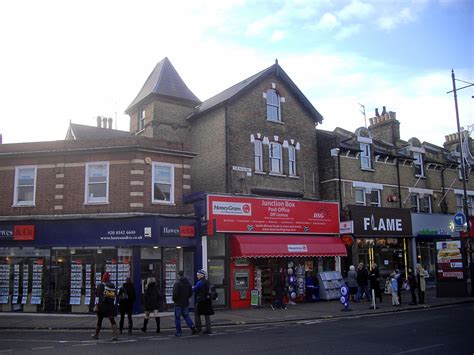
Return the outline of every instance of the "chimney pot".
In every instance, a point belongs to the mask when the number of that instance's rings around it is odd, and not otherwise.
[[[0,134],[0,144],[3,144],[2,134]]]
[[[375,116],[377,117],[381,116],[380,115],[378,111],[378,108],[375,108]]]
[[[106,117],[102,117],[102,128],[107,128],[107,119]]]
[[[382,115],[385,115],[387,113],[386,110],[386,106],[383,106]]]
[[[97,118],[97,127],[100,128],[101,128],[101,119],[102,121],[101,116],[97,116],[96,120]]]
[[[112,126],[113,120],[110,116],[108,119],[108,128],[111,129],[112,129]]]

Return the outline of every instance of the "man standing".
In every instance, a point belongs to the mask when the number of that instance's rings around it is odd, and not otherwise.
[[[209,291],[209,283],[206,277],[206,271],[201,269],[197,272],[197,276],[198,280],[196,284],[193,288],[193,290],[196,295],[195,320],[195,324],[197,332],[201,332],[202,328],[201,317],[199,316],[204,315],[205,319],[205,325],[206,329],[202,334],[211,334],[211,324],[210,315],[214,314],[212,306],[212,302],[210,298]]]
[[[184,277],[184,272],[179,270],[178,275],[178,279],[175,283],[173,287],[173,297],[174,307],[175,323],[176,331],[175,336],[179,337],[182,336],[181,325],[181,316],[182,316],[191,330],[193,335],[196,334],[196,330],[192,321],[189,316],[189,298],[193,295],[192,287],[187,278]]]
[[[365,267],[363,263],[359,263],[357,270],[357,279],[358,289],[356,297],[356,300],[359,301],[361,300],[364,293],[365,293],[368,299],[368,301],[371,301],[371,296],[370,296],[368,284],[369,284],[369,277],[368,272]]]

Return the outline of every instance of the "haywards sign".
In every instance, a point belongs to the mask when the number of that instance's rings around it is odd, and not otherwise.
[[[376,208],[361,206],[349,206],[351,218],[354,222],[354,234],[357,236],[378,237],[391,236],[389,237],[402,236],[410,236],[412,233],[412,227],[410,211],[409,209],[386,208]]]
[[[258,233],[286,233],[309,234],[339,234],[339,205],[335,203],[293,200],[256,198],[231,196],[207,195],[207,207],[208,221],[215,221],[217,232]]]

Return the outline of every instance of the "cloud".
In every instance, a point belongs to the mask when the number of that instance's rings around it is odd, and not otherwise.
[[[338,13],[338,17],[343,21],[351,21],[355,19],[363,20],[371,16],[374,12],[374,8],[373,4],[361,2],[356,0],[351,2],[350,4],[342,8]]]
[[[273,42],[277,42],[283,40],[286,36],[285,32],[280,30],[276,30],[272,35],[271,40]]]
[[[317,26],[319,29],[324,30],[332,30],[337,27],[339,26],[338,20],[337,20],[336,16],[331,13],[325,13],[321,18]]]

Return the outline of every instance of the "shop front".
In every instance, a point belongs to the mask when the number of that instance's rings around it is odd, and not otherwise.
[[[454,215],[446,214],[433,214],[411,213],[413,234],[414,238],[412,239],[413,247],[413,260],[422,265],[429,274],[428,283],[436,283],[436,264],[437,260],[436,243],[442,241],[449,240],[453,238],[459,238],[459,232],[454,231]]]
[[[47,312],[69,312],[86,313],[92,311],[95,288],[105,270],[111,274],[111,281],[120,287],[128,276],[134,282],[137,294],[141,296],[147,277],[154,277],[160,282],[164,296],[163,305],[165,309],[172,306],[172,288],[178,270],[182,269],[191,280],[201,258],[200,240],[196,236],[196,220],[191,218],[171,218],[153,216],[107,219],[41,220],[14,222],[1,222],[0,227],[0,311]],[[139,312],[142,308],[140,296],[135,305],[135,311]]]
[[[410,209],[371,207],[351,205],[349,207],[351,221],[353,219],[355,242],[352,249],[352,254],[355,264],[363,262],[369,269],[375,262],[378,266],[381,277],[385,278],[393,271],[397,269],[406,273],[410,265],[412,245],[411,244],[412,229]]]
[[[282,285],[285,290],[285,302],[300,302],[313,301],[319,299],[318,284],[318,274],[327,271],[336,272],[341,270],[341,258],[347,255],[346,248],[339,237],[339,205],[335,203],[249,197],[230,195],[206,195],[206,220],[211,229],[203,239],[207,241],[207,258],[210,282],[215,281],[216,287],[221,289],[222,304],[234,308],[247,308],[271,303],[275,295],[275,284]]]

